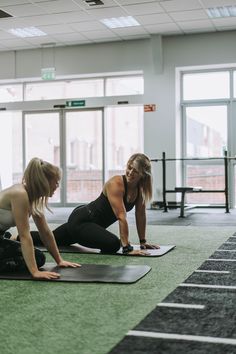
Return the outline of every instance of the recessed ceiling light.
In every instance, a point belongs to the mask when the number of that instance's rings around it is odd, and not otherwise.
[[[208,8],[207,11],[209,17],[212,18],[217,18],[232,17],[236,16],[236,6],[224,6],[220,7],[216,7]]]
[[[47,34],[39,29],[35,27],[28,27],[24,28],[14,28],[7,31],[8,32],[14,35],[22,38],[29,37],[33,37],[46,36]]]
[[[113,18],[103,19],[99,21],[103,23],[103,24],[109,28],[120,28],[125,27],[140,26],[140,24],[131,16],[126,16],[128,17],[123,17]]]

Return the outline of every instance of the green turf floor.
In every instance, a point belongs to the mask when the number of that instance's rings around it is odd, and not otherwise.
[[[140,257],[121,257],[117,256],[65,254],[65,259],[84,263],[122,265],[128,264],[135,265],[147,264],[152,267],[152,271],[135,284],[115,284],[61,283],[26,281],[0,280],[0,311],[1,315],[0,336],[0,353],[7,354],[105,354],[122,339],[125,334],[137,324],[164,298],[180,283],[188,276],[230,236],[236,231],[233,227],[216,227],[148,226],[148,233],[150,241],[162,244],[175,244],[176,248],[165,256],[156,258]],[[135,228],[131,227],[131,240],[136,241]],[[110,230],[116,230],[116,226]],[[51,260],[49,255],[47,259]]]

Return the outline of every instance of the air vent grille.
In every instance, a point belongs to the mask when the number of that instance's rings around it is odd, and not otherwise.
[[[1,10],[0,11],[0,20],[2,18],[13,17],[13,16]]]
[[[86,0],[83,2],[85,2],[90,6],[100,6],[105,4],[100,0]]]

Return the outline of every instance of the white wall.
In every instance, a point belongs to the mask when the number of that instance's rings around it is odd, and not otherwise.
[[[236,48],[235,41],[236,31],[227,31],[219,33],[213,33],[166,37],[154,36],[150,39],[77,46],[39,49],[0,53],[0,79],[28,78],[41,76],[41,68],[55,66],[57,75],[72,75],[135,70],[143,70],[145,82],[145,103],[155,103],[158,111],[150,113],[145,113],[144,122],[144,136],[145,152],[152,158],[161,157],[162,150],[170,157],[178,157],[180,152],[179,147],[179,124],[176,113],[176,91],[175,87],[176,67],[232,63],[236,62]],[[160,200],[161,182],[160,168],[155,163],[154,167],[155,192],[154,199]],[[175,187],[175,168],[172,172],[168,173],[167,184]]]

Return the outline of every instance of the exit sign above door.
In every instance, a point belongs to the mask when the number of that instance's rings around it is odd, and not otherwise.
[[[69,107],[84,107],[85,105],[85,100],[75,100],[73,101],[66,101],[66,106]]]

